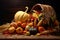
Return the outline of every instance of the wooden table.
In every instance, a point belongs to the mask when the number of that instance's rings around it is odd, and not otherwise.
[[[14,34],[14,35],[4,35],[2,33],[0,33],[0,39],[7,39],[8,40],[8,39],[10,40],[13,39],[16,40],[16,39],[21,39],[21,40],[41,40],[42,39],[45,40],[45,39],[48,40],[49,39],[49,40],[58,39],[60,40],[60,36],[52,36],[52,35],[46,35],[44,36],[44,35],[43,36],[25,36],[25,35],[17,35],[17,34]],[[0,26],[1,27],[9,26],[10,23],[5,24],[4,26]],[[1,29],[1,28],[0,28]],[[1,30],[0,30],[1,31]]]
[[[0,34],[0,39],[16,39],[27,40],[40,40],[41,39],[46,40],[44,39],[49,40],[47,39],[51,40],[55,39],[59,40],[58,39],[60,40],[60,36],[54,36],[50,35],[44,36],[45,35],[39,36],[32,36],[34,35],[30,36],[20,35],[15,34],[13,35],[6,35]]]

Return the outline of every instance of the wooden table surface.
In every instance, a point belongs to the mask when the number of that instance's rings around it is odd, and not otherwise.
[[[49,35],[43,36],[45,35],[39,36],[32,36],[34,35],[30,36],[20,35],[15,34],[13,35],[6,35],[0,34],[0,39],[60,39],[60,36],[55,36]]]

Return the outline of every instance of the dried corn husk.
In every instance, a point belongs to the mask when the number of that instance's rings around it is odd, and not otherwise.
[[[6,30],[10,27],[10,23],[7,23],[0,26],[0,33]]]

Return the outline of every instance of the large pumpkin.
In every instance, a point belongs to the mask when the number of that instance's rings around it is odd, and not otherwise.
[[[24,22],[29,18],[29,14],[27,12],[28,8],[26,7],[27,8],[25,12],[24,11],[20,11],[16,12],[16,13],[14,17],[15,22],[20,21]]]
[[[16,22],[19,21],[24,21],[24,22],[28,19],[29,15],[30,14],[26,14],[28,13],[21,11],[19,11],[15,14],[14,19]]]

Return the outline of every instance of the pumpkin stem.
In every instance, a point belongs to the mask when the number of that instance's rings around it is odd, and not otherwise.
[[[24,7],[26,8],[25,12],[29,11],[28,10],[28,6]]]

